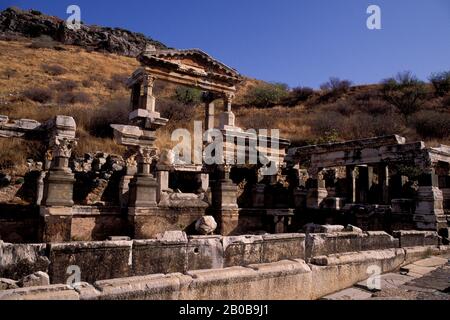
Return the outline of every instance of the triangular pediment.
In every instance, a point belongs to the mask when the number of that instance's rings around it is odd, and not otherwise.
[[[184,72],[207,76],[208,75],[216,75],[240,79],[241,77],[238,72],[234,69],[213,58],[206,53],[199,49],[177,50],[167,50],[145,50],[137,59],[144,65],[149,67],[162,66]]]

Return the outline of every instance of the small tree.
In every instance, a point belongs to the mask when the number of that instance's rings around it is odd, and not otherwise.
[[[447,72],[432,73],[429,79],[432,84],[434,87],[435,91],[438,96],[444,96],[448,93],[450,93],[450,71],[445,71]]]
[[[272,83],[270,84],[265,84],[259,85],[251,89],[248,93],[246,99],[246,104],[254,106],[258,108],[266,108],[270,107],[279,103],[288,96],[288,85],[281,83]]]
[[[195,88],[191,88],[182,86],[180,86],[176,88],[176,99],[180,102],[186,105],[194,105],[200,103],[202,98],[202,92],[199,90]]]
[[[302,102],[307,101],[310,97],[314,95],[314,91],[312,88],[308,87],[303,87],[299,86],[301,87],[296,87],[292,89],[289,93],[289,95],[286,99],[286,103],[289,105],[294,105],[298,103],[298,102]]]
[[[398,73],[395,77],[386,79],[381,82],[382,86],[381,91],[384,100],[396,107],[401,114],[406,118],[417,111],[423,104],[427,94],[426,86],[423,82],[419,80],[411,73],[408,71],[406,72]]]
[[[349,80],[342,80],[336,77],[330,77],[329,81],[324,83],[320,86],[321,90],[338,94],[348,92],[352,84],[353,83]]]

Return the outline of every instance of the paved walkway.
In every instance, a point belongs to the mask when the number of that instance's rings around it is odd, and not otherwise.
[[[390,273],[381,275],[380,290],[371,290],[368,285],[367,281],[362,281],[354,286],[322,298],[326,300],[450,300],[450,254],[445,256],[433,257],[417,261],[409,265],[402,267],[398,273]]]

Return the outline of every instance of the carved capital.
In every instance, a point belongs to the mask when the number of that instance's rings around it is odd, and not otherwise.
[[[146,164],[151,164],[155,158],[157,161],[157,150],[156,148],[148,147],[139,147],[137,151],[137,159],[139,163]]]
[[[55,138],[51,141],[52,157],[53,158],[70,158],[72,153],[72,151],[77,145],[77,141],[72,139],[63,138],[57,137],[53,137]]]

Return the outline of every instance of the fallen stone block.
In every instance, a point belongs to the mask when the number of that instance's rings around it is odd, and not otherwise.
[[[50,285],[50,280],[48,274],[45,273],[41,271],[39,271],[24,277],[18,281],[19,286],[22,287],[47,286]]]
[[[4,278],[0,278],[0,290],[6,290],[19,288],[17,281],[10,279]]]
[[[79,296],[77,292],[66,285],[51,285],[45,286],[24,288],[14,289],[10,290],[0,291],[0,300],[79,300]]]
[[[23,277],[38,271],[48,272],[48,269],[50,262],[46,255],[46,244],[16,244],[6,243],[0,240],[0,277],[18,280]]]

